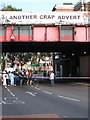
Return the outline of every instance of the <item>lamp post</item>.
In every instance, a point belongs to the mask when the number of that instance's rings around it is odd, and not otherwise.
[[[61,26],[62,20],[60,18],[59,25],[59,41],[61,41]]]
[[[62,53],[60,52],[54,52],[53,55],[53,64],[54,72],[56,75],[57,76],[62,77],[63,73],[62,62]]]
[[[57,53],[59,54],[59,63],[60,61],[59,68],[59,73],[61,74],[59,74],[61,78],[63,74],[62,63],[62,53],[61,52]],[[59,39],[61,42],[61,23],[63,22],[60,18],[59,25],[60,23],[59,28],[59,35],[60,35]]]
[[[62,60],[62,53],[60,51],[59,55],[60,65],[60,77],[62,77],[63,73]]]
[[[82,2],[82,6],[84,1],[83,2],[83,0],[80,2]]]
[[[81,3],[81,11],[84,11],[84,1],[82,0]]]

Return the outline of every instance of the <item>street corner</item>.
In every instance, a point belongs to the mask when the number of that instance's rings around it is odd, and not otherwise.
[[[75,84],[83,87],[90,88],[90,83],[82,82],[77,83]]]

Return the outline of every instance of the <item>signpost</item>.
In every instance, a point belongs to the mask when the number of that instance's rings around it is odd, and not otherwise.
[[[10,40],[15,40],[15,37],[13,33],[10,38]]]

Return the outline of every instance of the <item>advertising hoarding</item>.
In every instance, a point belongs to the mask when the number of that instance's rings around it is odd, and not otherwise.
[[[57,25],[64,24],[75,24],[79,25],[90,24],[90,13],[86,12],[32,12],[16,11],[1,11],[0,14],[0,24],[53,24]]]

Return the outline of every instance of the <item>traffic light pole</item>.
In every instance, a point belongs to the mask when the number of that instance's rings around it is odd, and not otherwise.
[[[54,51],[53,56],[53,70],[56,76],[62,77],[63,76],[63,72],[62,61],[62,53],[61,52],[57,52],[55,53]]]

